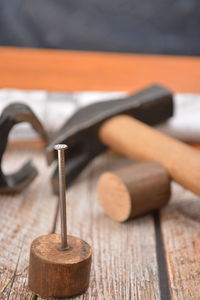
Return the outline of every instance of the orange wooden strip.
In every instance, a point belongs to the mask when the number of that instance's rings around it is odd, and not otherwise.
[[[167,86],[177,92],[185,92],[200,93],[200,58],[194,57],[150,55],[123,54],[75,51],[51,50],[41,50],[21,48],[0,47],[0,88],[41,89],[60,91],[91,90],[103,90],[107,91],[111,90],[115,91],[120,90],[133,91],[152,83],[158,82]]]

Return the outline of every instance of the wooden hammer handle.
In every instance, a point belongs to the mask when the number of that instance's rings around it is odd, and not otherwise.
[[[135,158],[141,160],[151,160],[156,161],[163,165],[166,168],[173,179],[186,188],[199,195],[200,195],[200,152],[181,142],[171,137],[165,135],[153,128],[131,117],[124,115],[120,115],[110,119],[104,123],[100,129],[99,133],[101,141],[108,146],[119,153],[120,153],[131,158]]]

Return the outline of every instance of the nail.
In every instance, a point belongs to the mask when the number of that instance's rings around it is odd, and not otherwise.
[[[60,208],[61,228],[61,248],[62,250],[66,250],[68,248],[67,233],[67,224],[66,205],[66,191],[65,172],[65,151],[68,147],[67,145],[63,144],[58,144],[54,146],[54,149],[58,151],[58,158],[59,178],[59,204]]]

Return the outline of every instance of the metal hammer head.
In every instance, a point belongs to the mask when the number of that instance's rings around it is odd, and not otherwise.
[[[137,93],[115,101],[111,100],[109,101],[96,103],[83,108],[76,112],[56,133],[50,144],[46,147],[47,159],[49,164],[56,159],[54,148],[54,144],[66,144],[69,146],[70,160],[67,160],[67,166],[65,174],[68,178],[67,182],[70,185],[73,181],[92,159],[104,151],[106,148],[99,139],[99,129],[103,122],[116,115],[125,114],[132,116],[150,125],[154,125],[163,121],[172,116],[173,112],[173,94],[167,89],[158,85],[153,85]],[[54,193],[58,193],[58,170],[56,166],[52,180]]]

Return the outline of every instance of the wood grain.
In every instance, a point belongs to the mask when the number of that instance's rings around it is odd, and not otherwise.
[[[200,93],[200,57],[170,56],[107,53],[75,51],[52,50],[0,47],[0,88],[39,89],[54,91],[76,91],[93,90],[114,91],[135,91],[153,83],[159,83],[164,85],[176,92],[187,92]]]
[[[77,237],[68,235],[68,249],[61,250],[61,236],[58,234],[49,234],[37,237],[31,244],[30,256],[29,271],[28,285],[31,291],[37,295],[41,296],[42,298],[57,297],[70,297],[83,294],[87,289],[89,284],[92,250],[90,246],[84,241]]]
[[[200,204],[199,197],[184,189],[180,186],[174,183],[173,186],[173,196],[169,205],[164,208],[161,213],[161,225],[163,234],[165,250],[166,254],[169,273],[171,299],[180,300],[184,299],[197,300],[199,299],[200,291],[200,227]]]
[[[105,170],[123,166],[128,161],[113,155],[104,155],[92,163],[77,181],[67,194],[68,208],[68,222],[69,234],[80,237],[91,245],[93,249],[93,260],[91,274],[90,285],[86,294],[76,299],[125,299],[160,299],[158,275],[155,246],[155,232],[153,218],[149,215],[122,225],[115,222],[106,217],[100,207],[97,200],[96,187],[98,176]],[[37,181],[35,186],[31,184],[32,189],[26,192],[29,196],[28,200],[24,200],[26,209],[24,207],[17,197],[13,198],[13,202],[6,202],[7,198],[1,197],[1,201],[4,206],[4,210],[0,209],[0,214],[4,213],[4,217],[1,216],[0,221],[4,220],[5,226],[3,237],[8,239],[7,243],[4,239],[0,246],[7,247],[1,254],[1,262],[4,261],[4,266],[10,270],[10,274],[2,270],[2,277],[4,282],[11,277],[14,271],[19,253],[21,251],[17,272],[18,276],[14,277],[12,288],[8,285],[3,294],[2,299],[17,300],[29,300],[30,294],[27,288],[27,269],[24,273],[20,273],[27,267],[27,261],[29,253],[29,246],[31,241],[36,235],[40,235],[50,228],[49,223],[53,223],[52,221],[54,210],[55,198],[51,195],[48,184],[48,177],[49,171],[46,166],[42,163],[42,155],[38,151],[36,155],[38,159],[37,165],[40,165],[40,177]],[[12,240],[13,232],[17,225],[19,237]],[[17,202],[17,210],[21,217],[17,220],[14,208]],[[31,235],[22,243],[24,233],[28,233]],[[16,160],[22,153],[21,151],[17,156],[12,158]],[[23,249],[19,248],[23,243]],[[11,245],[8,244],[12,241]]]
[[[32,240],[42,233],[48,233],[51,229],[53,223],[57,199],[52,196],[51,190],[49,182],[50,178],[50,169],[45,168],[46,164],[45,159],[41,152],[33,151],[24,151],[19,151],[7,152],[4,161],[4,167],[6,171],[14,171],[27,157],[31,157],[39,171],[44,170],[30,186],[22,193],[18,195],[6,196],[0,195],[0,252],[0,299],[5,300],[26,300],[32,295],[27,288],[27,271],[29,256],[29,251]]]
[[[164,167],[157,163],[149,161],[141,163],[133,164],[127,167],[118,169],[114,172],[106,172],[101,175],[98,181],[98,192],[99,200],[106,214],[116,221],[123,222],[129,219],[146,214],[158,209],[164,205],[166,205],[169,200],[171,192],[169,175]]]
[[[153,219],[151,215],[133,221],[128,223],[120,224],[105,216],[98,203],[96,190],[97,180],[100,174],[107,169],[125,164],[127,161],[117,156],[111,155],[105,155],[96,159],[71,189],[68,195],[69,213],[68,227],[71,234],[79,236],[90,244],[93,248],[93,260],[90,286],[84,298],[79,299],[114,299],[115,297],[119,299],[160,299],[160,293],[158,283],[158,273],[155,249],[155,235]],[[149,255],[144,254],[149,252]]]
[[[143,299],[147,300],[161,299],[158,269],[156,255],[156,246],[154,222],[152,215],[148,215],[123,224],[118,223],[105,216],[97,201],[96,186],[98,176],[105,171],[113,171],[130,164],[130,161],[110,153],[96,159],[84,172],[67,194],[68,208],[68,222],[69,234],[78,236],[87,241],[93,248],[93,259],[90,286],[86,294],[75,299]],[[47,168],[42,153],[35,150],[31,152],[7,152],[6,169],[13,168],[14,162],[21,164],[22,156],[26,159],[26,155],[34,156],[34,162],[40,170],[40,176],[23,194],[14,197],[0,196],[0,223],[1,227],[0,262],[0,280],[1,300],[29,300],[32,296],[27,287],[27,269],[30,244],[33,238],[50,231],[53,223],[57,202],[50,189],[49,180],[49,174],[51,170]],[[173,189],[173,196],[172,203],[163,210],[161,214],[162,228],[169,272],[169,283],[172,299],[178,300],[183,299],[198,299],[199,292],[199,263],[200,255],[199,234],[199,198],[193,194],[176,185]],[[57,221],[57,230],[59,233],[59,221]]]

